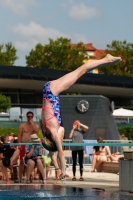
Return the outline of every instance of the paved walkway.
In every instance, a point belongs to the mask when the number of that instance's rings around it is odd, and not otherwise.
[[[66,185],[68,186],[72,186],[84,188],[98,188],[105,189],[105,191],[119,191],[119,175],[111,173],[95,172],[90,172],[91,169],[85,169],[83,175],[84,181],[79,181],[80,176],[79,175],[79,171],[78,169],[76,175],[77,181],[72,181],[73,174],[72,173],[72,169],[70,168],[71,169],[67,169],[67,173],[69,176],[69,177],[66,181]],[[58,185],[60,185],[61,184],[59,180]]]
[[[79,172],[78,168],[77,171],[76,175],[77,181],[72,181],[72,176],[73,178],[72,171],[72,167],[68,167],[70,168],[67,168],[66,172],[69,176],[64,184],[67,186],[73,186],[77,187],[90,189],[95,188],[100,188],[105,190],[106,191],[113,191],[118,192],[119,190],[119,175],[111,173],[95,172],[90,172],[91,168],[89,167],[85,168],[84,171],[83,175],[84,181],[79,181]],[[47,180],[47,184],[52,184],[55,176],[54,175],[54,169],[52,172],[52,178]],[[32,184],[37,184],[41,184],[41,182],[39,183],[39,180],[34,180]],[[57,184],[57,185],[61,185],[63,184],[62,181],[59,180]],[[0,180],[0,184],[5,184],[5,181]],[[25,181],[19,184],[25,184]],[[14,184],[13,180],[12,182],[11,180],[11,184]],[[16,183],[15,184],[16,186]],[[17,184],[18,186],[18,183]]]

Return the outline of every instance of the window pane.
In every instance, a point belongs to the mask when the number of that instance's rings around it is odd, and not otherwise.
[[[10,94],[11,99],[11,103],[14,104],[14,103],[18,103],[18,95],[16,94]]]
[[[23,104],[34,104],[34,95],[32,94],[20,94],[20,103]]]
[[[10,115],[10,120],[13,120],[16,121],[14,120],[19,121],[21,120],[20,115],[21,114],[20,107],[14,107],[9,109],[11,110],[9,111]]]

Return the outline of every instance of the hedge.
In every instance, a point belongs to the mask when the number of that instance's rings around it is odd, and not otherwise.
[[[128,140],[133,140],[133,127],[121,127],[119,128],[118,129],[118,130],[121,136],[124,136],[128,138]],[[18,129],[16,128],[0,128],[0,136],[3,135],[8,135],[10,133],[14,133],[15,136],[19,135],[18,134]],[[38,135],[39,138],[43,138],[42,132],[40,129]]]
[[[15,136],[19,135],[18,134],[18,129],[16,128],[0,128],[0,136],[5,135],[7,135],[11,133],[14,133]],[[40,129],[38,135],[39,138],[43,138],[42,132]]]
[[[128,138],[128,140],[133,140],[133,127],[121,127],[119,128],[118,129],[118,130],[121,136],[124,136]]]

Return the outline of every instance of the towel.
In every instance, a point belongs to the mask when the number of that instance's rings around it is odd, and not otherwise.
[[[92,163],[92,158],[93,146],[84,146],[84,150],[86,154],[88,154],[90,158],[90,162]],[[84,140],[84,143],[97,143],[97,140]]]

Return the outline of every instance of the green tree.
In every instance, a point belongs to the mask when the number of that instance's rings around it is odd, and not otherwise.
[[[7,112],[7,109],[11,108],[11,98],[7,96],[0,94],[0,112]]]
[[[131,100],[131,106],[130,106],[133,111],[133,100]]]
[[[113,40],[111,44],[107,44],[107,46],[106,53],[110,53],[112,55],[116,56],[120,56],[122,59],[122,61],[117,64],[112,66],[104,67],[100,68],[99,71],[106,74],[110,74],[124,76],[133,76],[133,43],[127,43],[125,39],[122,43],[122,41]]]
[[[12,66],[14,63],[18,58],[16,55],[17,50],[15,49],[17,48],[13,47],[12,43],[10,42],[8,43],[4,45],[5,44],[0,44],[0,65],[5,65]]]
[[[62,38],[62,37],[54,41],[53,39],[49,39],[49,44],[44,45],[40,44],[37,44],[34,51],[34,49],[33,48],[27,57],[26,55],[26,62],[29,66],[34,67],[43,68],[56,69],[69,70],[73,70],[77,68],[79,66],[83,64],[83,60],[87,59],[88,57],[85,47],[84,47],[82,42],[79,43],[75,45],[71,45],[71,40],[66,38]]]

